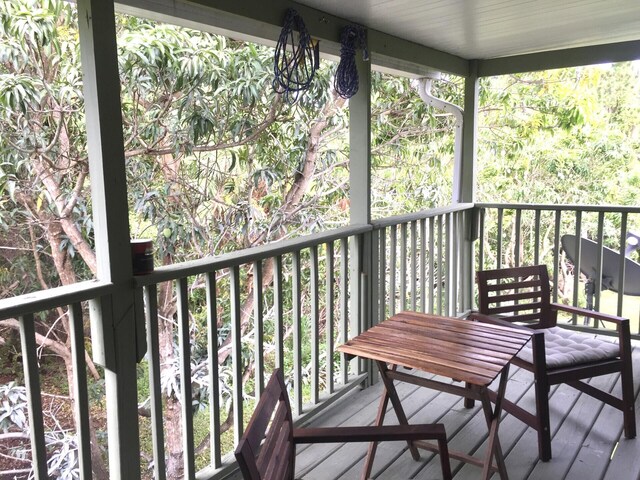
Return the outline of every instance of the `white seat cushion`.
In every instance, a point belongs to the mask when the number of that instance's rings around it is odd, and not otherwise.
[[[617,344],[596,337],[592,334],[568,330],[560,327],[544,328],[546,360],[547,368],[551,369],[572,366],[609,359],[616,359],[619,355],[619,348]],[[533,356],[531,342],[528,342],[517,356],[523,360],[533,364]]]

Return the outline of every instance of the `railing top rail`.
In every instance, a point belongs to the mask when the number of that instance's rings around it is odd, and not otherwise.
[[[500,203],[476,203],[475,206],[479,208],[498,208],[516,210],[534,210],[557,211],[566,211],[599,212],[609,212],[613,213],[617,212],[636,213],[640,213],[640,207],[634,206],[606,205],[565,205],[543,204],[522,204]]]
[[[91,280],[73,284],[35,292],[8,298],[0,300],[0,319],[5,319],[46,310],[59,307],[64,307],[73,303],[94,299],[108,294],[113,292],[114,286],[111,282],[107,282],[98,280]]]
[[[398,215],[370,221],[375,229],[383,228],[423,219],[435,217],[446,214],[472,209],[475,205],[472,203],[461,203],[449,205],[444,207],[440,207],[407,214]]]
[[[348,237],[368,232],[374,228],[370,225],[355,225],[317,233],[298,238],[285,240],[227,253],[217,256],[208,257],[157,268],[152,273],[135,277],[135,286],[140,287],[228,268],[237,265],[241,265],[274,257]]]

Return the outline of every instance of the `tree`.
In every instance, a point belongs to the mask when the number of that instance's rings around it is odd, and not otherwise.
[[[331,138],[344,130],[344,101],[327,89],[330,66],[325,64],[312,92],[292,108],[271,90],[271,50],[211,35],[124,16],[118,19],[125,153],[128,160],[132,226],[135,232],[155,237],[163,264],[251,246],[317,228],[320,215],[336,198],[345,197],[346,163],[333,161],[339,154]],[[47,2],[38,9],[31,0],[8,4],[3,20],[4,58],[0,96],[2,100],[2,150],[10,160],[4,167],[2,188],[11,193],[2,214],[8,234],[22,239],[25,251],[30,251],[33,259],[25,262],[24,278],[35,263],[40,285],[29,282],[27,288],[36,289],[72,283],[95,274],[95,255],[91,247],[91,224],[84,123],[77,38],[73,7],[63,2]],[[163,365],[170,365],[174,355],[174,330],[175,298],[166,284],[160,291],[160,339]],[[166,401],[169,476],[178,476],[181,468],[180,420],[176,397],[169,395]],[[70,383],[73,375],[66,312],[60,312],[63,328],[53,328],[54,340],[39,334],[36,341],[65,359]],[[223,341],[219,362],[224,363],[230,353]],[[0,326],[17,329],[16,320],[5,320]],[[269,283],[273,274],[266,268],[262,282]],[[316,180],[324,177],[333,179],[326,186]],[[245,331],[250,316],[242,318]],[[251,311],[249,299],[242,311]],[[104,465],[97,456],[94,467]],[[306,196],[313,185],[314,196]],[[322,199],[326,207],[316,208]]]
[[[640,199],[637,188],[640,178],[638,118],[640,110],[639,71],[637,61],[610,65],[580,67],[483,79],[481,84],[478,167],[478,199],[485,202],[608,205],[638,205]],[[553,252],[553,220],[543,221],[541,259],[548,263]],[[615,249],[619,246],[619,218],[608,218],[605,224],[605,244]],[[584,214],[582,235],[595,238],[597,233],[597,215]],[[508,212],[504,220],[505,238],[515,241],[513,220]],[[533,234],[535,226],[532,218],[523,218],[521,240]],[[520,264],[533,261],[532,245],[524,244]],[[487,249],[486,265],[495,265],[494,249]],[[631,216],[629,230],[639,229],[638,219]],[[488,233],[492,243],[496,238],[496,225],[492,224]],[[572,219],[563,217],[563,230],[569,230]],[[516,260],[508,256],[503,261],[513,266]],[[514,252],[513,244],[503,251]]]

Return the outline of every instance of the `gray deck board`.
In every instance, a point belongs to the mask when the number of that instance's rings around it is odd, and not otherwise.
[[[640,439],[625,440],[622,430],[622,413],[565,385],[552,388],[551,397],[551,415],[553,459],[548,463],[539,462],[537,456],[537,441],[535,432],[510,415],[504,415],[499,432],[510,480],[628,480],[640,480]],[[444,422],[449,438],[450,448],[481,456],[485,449],[487,431],[484,416],[477,406],[470,410],[464,408],[460,397],[402,384],[396,384],[410,423]],[[296,478],[307,480],[359,479],[367,446],[363,444],[305,446],[298,449]],[[427,480],[441,478],[438,457],[422,450],[420,462],[413,461],[407,450],[406,444],[386,442],[379,445],[372,476],[376,480],[413,478]],[[382,385],[378,384],[370,388],[354,393],[313,421],[311,426],[348,425],[370,425],[375,417]],[[531,375],[525,371],[513,368],[507,390],[507,396],[526,408],[532,408],[534,401]],[[453,461],[454,479],[459,480],[471,480],[479,477],[479,468]],[[636,411],[640,410],[640,349],[637,345],[634,351],[634,383],[636,394]],[[618,376],[612,375],[593,379],[593,383],[617,393],[620,387]],[[385,424],[396,423],[395,415],[390,413]]]

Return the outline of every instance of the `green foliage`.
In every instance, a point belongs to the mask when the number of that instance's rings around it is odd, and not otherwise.
[[[637,152],[640,139],[636,126],[639,119],[639,71],[636,63],[622,63],[611,65],[575,68],[483,79],[481,92],[478,167],[478,200],[492,202],[637,205],[640,199],[632,183],[637,181],[639,170]]]
[[[639,180],[640,164],[637,152],[640,145],[640,135],[636,126],[640,118],[640,71],[637,62],[566,69],[482,79],[481,87],[478,160],[478,200],[483,202],[508,203],[606,205],[640,205]],[[541,216],[540,242],[536,244],[534,216],[526,213],[521,220],[520,265],[533,262],[534,247],[539,249],[541,262],[553,265],[555,220],[548,211]],[[515,210],[505,210],[501,235],[503,245],[502,265],[515,265]],[[485,267],[494,266],[498,234],[496,212],[490,212],[486,222]],[[605,215],[603,224],[605,245],[618,250],[620,243],[621,215]],[[597,237],[599,217],[595,212],[582,215],[581,235],[593,239]],[[575,218],[571,215],[562,215],[559,234],[575,233]],[[630,215],[628,229],[632,231],[640,229],[640,215]]]
[[[417,94],[417,83],[409,79],[376,73],[372,77],[372,159],[372,209],[374,217],[384,217],[393,214],[407,213],[447,205],[451,202],[452,189],[454,136],[454,117],[426,105]],[[461,78],[445,77],[442,81],[436,82],[432,93],[439,98],[462,106],[461,89]]]
[[[9,382],[8,384],[0,385],[0,432],[4,433],[16,428],[20,431],[27,430],[28,426],[26,412],[27,414],[27,396],[25,387],[16,385],[14,382]]]

